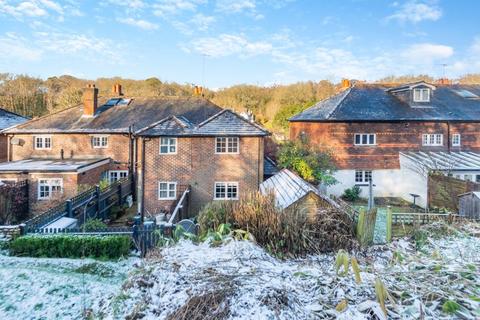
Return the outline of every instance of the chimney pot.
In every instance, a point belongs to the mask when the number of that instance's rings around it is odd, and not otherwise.
[[[98,90],[95,86],[94,84],[88,84],[86,88],[84,88],[83,93],[83,115],[86,116],[90,116],[90,117],[94,116],[97,109],[98,103]]]

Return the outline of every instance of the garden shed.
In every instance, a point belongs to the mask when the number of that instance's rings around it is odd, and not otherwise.
[[[478,219],[480,219],[480,192],[474,191],[459,195],[459,205],[458,203],[459,211],[459,215],[463,217]]]
[[[333,200],[322,194],[312,185],[293,172],[287,169],[283,169],[263,182],[260,186],[260,192],[265,195],[270,193],[274,194],[278,206],[283,209],[288,210],[295,207],[303,211],[311,218],[321,208],[326,208],[339,207]]]

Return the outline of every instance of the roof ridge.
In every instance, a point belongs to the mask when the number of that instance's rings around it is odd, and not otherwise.
[[[195,129],[198,129],[212,121],[216,118],[217,118],[221,115],[228,112],[232,114],[238,118],[246,123],[255,127],[265,133],[269,133],[268,131],[259,125],[254,122],[249,121],[229,108],[226,108],[215,114],[209,118],[205,120],[196,126]]]
[[[345,90],[339,94],[343,94],[343,95],[340,99],[336,104],[334,108],[327,114],[326,118],[329,119],[337,109],[340,105],[350,93],[353,87],[350,87],[346,90]]]

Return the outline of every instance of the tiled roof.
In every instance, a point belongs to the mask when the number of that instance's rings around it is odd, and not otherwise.
[[[308,109],[292,117],[289,121],[330,121],[334,122],[351,121],[465,121],[480,121],[480,98],[465,98],[458,92],[465,90],[480,97],[480,85],[436,85],[428,106],[419,108],[413,107],[389,91],[395,91],[409,89],[412,85],[397,87],[379,84],[357,84],[351,88],[320,102]]]
[[[432,170],[439,170],[446,171],[444,170],[470,171],[476,171],[480,170],[480,154],[472,152],[402,152],[399,154],[411,160]]]
[[[311,192],[336,207],[338,205],[327,197],[322,195],[315,187],[294,173],[287,169],[282,169],[282,170],[260,184],[260,192],[265,195],[272,191],[275,196],[275,200],[280,208],[285,209],[298,201]]]
[[[168,135],[175,136],[260,136],[264,136],[270,134],[264,129],[258,125],[245,119],[231,110],[225,109],[196,125],[187,123],[178,118],[173,116],[163,120],[140,132],[139,134],[145,136],[164,136]]]
[[[11,127],[25,122],[28,121],[28,118],[19,115],[8,111],[4,109],[0,108],[0,130],[3,130]]]
[[[139,131],[161,120],[174,115],[186,123],[199,124],[222,110],[220,107],[205,99],[199,98],[133,98],[129,104],[110,106],[104,104],[98,108],[95,117],[83,117],[83,105],[79,105],[44,117],[32,120],[8,131],[14,133],[19,132],[30,133],[49,132],[47,133],[62,132],[114,132],[124,133],[129,131],[129,126],[134,125],[134,131]]]
[[[264,175],[267,176],[271,176],[277,173],[278,173],[278,169],[274,161],[268,157],[264,157]]]

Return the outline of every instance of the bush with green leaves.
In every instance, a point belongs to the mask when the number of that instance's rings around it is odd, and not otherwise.
[[[114,259],[129,255],[131,246],[131,238],[127,236],[89,236],[67,235],[28,235],[17,238],[10,243],[10,254],[16,256],[43,257],[70,258],[75,258],[88,257],[106,259]]]
[[[89,219],[83,224],[82,229],[84,229],[86,231],[92,231],[101,230],[107,228],[107,225],[100,219]]]
[[[326,150],[320,151],[309,144],[306,138],[295,141],[289,141],[282,144],[277,153],[277,161],[279,167],[293,170],[304,179],[312,183],[321,183],[328,186],[336,183],[336,180],[333,176],[335,169],[330,152]]]
[[[353,186],[352,188],[348,188],[344,190],[344,192],[342,196],[343,199],[349,201],[354,202],[360,199],[361,190],[359,186]]]
[[[207,204],[201,211],[198,216],[198,222],[200,226],[200,231],[203,235],[210,230],[217,230],[220,225],[224,224],[229,223],[229,217],[227,216],[229,203],[220,201],[214,201]]]

